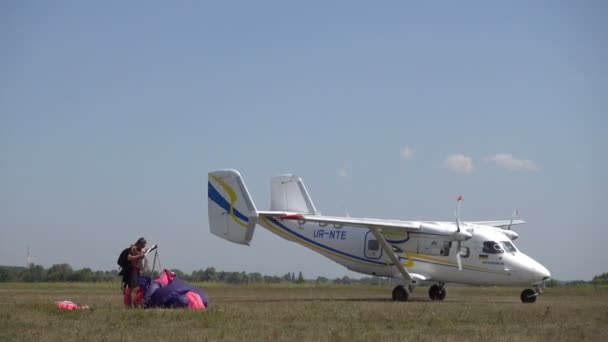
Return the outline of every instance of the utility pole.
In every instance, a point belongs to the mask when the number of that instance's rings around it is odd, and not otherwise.
[[[30,268],[32,264],[31,259],[30,247],[28,244],[27,249],[27,267]]]

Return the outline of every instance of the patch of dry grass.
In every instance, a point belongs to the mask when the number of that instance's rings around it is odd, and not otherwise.
[[[128,310],[122,307],[118,284],[0,284],[0,341],[132,341],[136,339],[169,340],[234,340],[272,341],[297,340],[332,341],[337,340],[442,340],[446,341],[477,340],[509,341],[516,340],[558,341],[575,340],[608,340],[608,289],[591,287],[550,289],[534,304],[522,304],[519,300],[519,288],[448,288],[448,296],[445,302],[431,302],[427,297],[427,288],[416,288],[412,302],[396,303],[389,300],[391,288],[358,286],[270,285],[233,286],[221,284],[196,284],[208,294],[213,305],[204,313],[185,310]],[[70,312],[55,309],[54,301],[69,300],[92,306],[93,310]]]

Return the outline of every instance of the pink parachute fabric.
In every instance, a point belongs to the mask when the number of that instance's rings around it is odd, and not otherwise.
[[[80,305],[71,301],[60,301],[62,302],[57,302],[55,303],[58,308],[62,310],[74,310],[89,309],[89,307],[85,305],[83,306]]]
[[[189,291],[185,293],[185,295],[189,300],[188,304],[188,308],[198,310],[203,310],[205,309],[205,305],[202,300],[199,294],[196,293],[192,291]]]
[[[166,286],[174,280],[175,276],[175,274],[165,269],[157,279],[155,279],[155,281],[163,286]]]

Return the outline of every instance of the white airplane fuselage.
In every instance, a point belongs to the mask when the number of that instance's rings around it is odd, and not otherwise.
[[[456,244],[451,242],[447,255],[440,255],[444,242],[429,235],[413,233],[393,233],[385,238],[394,247],[400,261],[410,272],[438,282],[480,285],[538,285],[550,277],[549,271],[538,262],[518,250],[506,251],[501,244],[507,242],[514,247],[512,242],[499,228],[462,223],[473,236],[468,240],[462,242],[462,248],[468,252],[462,256],[463,268],[461,272],[458,268],[456,257]],[[272,232],[288,240],[298,243],[319,253],[355,272],[378,276],[399,277],[399,273],[378,245],[371,231],[345,226],[339,228],[329,225],[323,227],[316,223],[308,222],[301,224],[296,221],[262,216],[258,223]],[[484,250],[484,242],[498,243],[503,250]],[[444,225],[455,225],[450,222],[437,222]]]
[[[229,169],[209,172],[208,185],[208,214],[211,233],[221,238],[238,244],[249,245],[256,226],[260,225],[285,239],[295,242],[321,254],[353,271],[371,275],[400,278],[404,282],[393,289],[392,298],[399,301],[407,301],[412,288],[420,281],[430,281],[436,283],[429,288],[429,297],[433,300],[443,300],[446,295],[444,283],[458,283],[476,285],[530,285],[536,289],[525,289],[520,296],[523,303],[534,303],[550,274],[546,268],[517,249],[512,242],[519,235],[510,230],[511,226],[526,223],[522,220],[461,222],[459,212],[461,196],[459,196],[455,222],[413,221],[327,216],[321,215],[314,205],[301,179],[290,174],[271,178],[271,205],[268,211],[258,210],[239,172]]]

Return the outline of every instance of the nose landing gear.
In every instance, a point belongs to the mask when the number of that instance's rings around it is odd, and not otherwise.
[[[529,289],[527,289],[523,290],[520,296],[522,303],[534,303],[536,300],[538,296],[542,294],[542,289],[541,287],[536,287],[535,290]]]

